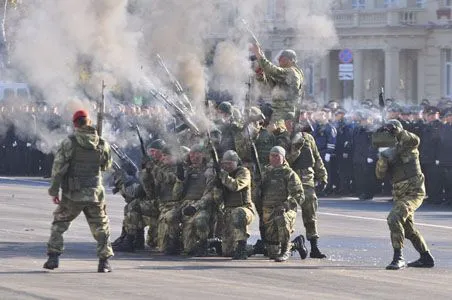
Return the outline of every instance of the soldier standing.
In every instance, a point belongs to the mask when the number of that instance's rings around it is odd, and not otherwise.
[[[409,239],[412,243],[414,247],[420,254],[420,258],[416,261],[409,263],[408,266],[428,268],[434,266],[434,260],[430,253],[426,243],[419,231],[414,227],[413,220],[415,210],[422,204],[425,193],[424,180],[419,161],[419,154],[418,149],[419,143],[419,138],[415,135],[403,129],[402,124],[397,120],[389,120],[383,128],[396,138],[396,145],[380,153],[380,157],[377,162],[376,169],[376,174],[378,178],[382,179],[388,171],[390,173],[393,186],[393,207],[387,218],[387,220],[391,234],[391,240],[394,251],[393,261],[385,268],[389,270],[397,270],[405,267],[406,265],[402,252],[405,238]]]
[[[106,213],[105,192],[102,182],[102,172],[109,168],[112,162],[109,144],[98,136],[95,128],[91,126],[91,121],[86,110],[79,110],[73,114],[73,124],[75,128],[75,133],[64,140],[55,155],[52,171],[51,185],[48,191],[54,203],[58,205],[54,213],[54,218],[51,229],[51,234],[48,244],[47,252],[49,257],[43,267],[51,270],[59,267],[59,256],[63,251],[63,234],[69,227],[72,221],[83,211],[90,226],[91,232],[97,243],[97,255],[99,259],[98,272],[111,272],[111,267],[108,260],[113,254],[110,239],[110,230],[109,219]],[[60,201],[59,194],[60,187],[62,191],[62,196]]]
[[[237,153],[233,150],[229,150],[224,153],[221,164],[222,169],[220,175],[221,185],[215,189],[221,197],[215,197],[215,201],[220,201],[224,207],[223,214],[223,231],[221,236],[222,240],[222,250],[224,256],[232,256],[233,259],[247,259],[248,255],[246,250],[247,240],[249,236],[248,231],[248,227],[254,219],[254,206],[251,197],[251,174],[249,170],[241,165],[240,159]]]
[[[267,248],[267,252],[270,259],[275,259],[276,262],[283,262],[288,260],[291,253],[292,245],[290,242],[290,236],[294,229],[296,214],[297,204],[301,206],[304,201],[304,195],[302,183],[298,175],[289,166],[285,158],[286,151],[281,146],[275,146],[271,149],[269,158],[270,164],[264,172],[261,187],[261,196],[256,201],[256,206],[261,208]]]
[[[299,106],[301,97],[304,78],[303,72],[297,65],[297,59],[295,51],[289,49],[282,51],[279,57],[279,67],[271,63],[265,56],[259,45],[254,44],[250,50],[256,55],[260,67],[261,73],[257,74],[257,79],[266,82],[272,89],[272,105],[273,111],[272,118],[272,122],[276,122],[284,119],[284,116],[289,112],[295,112],[295,108]]]
[[[319,236],[317,228],[317,217],[316,213],[318,208],[318,200],[315,189],[315,183],[318,182],[318,188],[321,192],[326,187],[328,180],[328,175],[313,137],[308,133],[305,132],[301,133],[297,133],[292,140],[291,150],[287,157],[291,167],[299,176],[302,182],[304,192],[305,200],[301,206],[303,223],[306,231],[306,238],[310,241],[311,247],[310,258],[326,258],[326,255],[321,252],[318,247],[318,240]]]

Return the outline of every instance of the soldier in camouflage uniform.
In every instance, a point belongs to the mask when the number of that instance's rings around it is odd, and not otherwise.
[[[299,177],[289,166],[285,159],[286,151],[281,146],[276,146],[271,149],[270,156],[270,164],[264,171],[262,183],[260,189],[260,197],[255,200],[257,210],[262,212],[263,222],[267,247],[267,252],[270,259],[274,259],[278,262],[282,262],[288,260],[291,253],[292,245],[290,242],[290,236],[293,231],[295,223],[297,204],[301,206],[304,201],[303,187]]]
[[[408,266],[415,267],[434,267],[434,260],[430,253],[426,243],[418,230],[414,226],[414,212],[422,203],[425,196],[424,176],[421,171],[418,152],[419,138],[415,135],[402,128],[402,124],[397,120],[389,120],[382,129],[390,133],[396,140],[396,145],[381,152],[376,167],[376,174],[378,178],[382,179],[388,171],[390,173],[393,186],[393,196],[394,202],[393,207],[387,219],[391,234],[391,240],[394,251],[393,260],[385,269],[394,270],[404,268],[406,265],[402,252],[405,238],[409,239],[412,243],[414,247],[420,254],[420,258],[416,261],[409,263]]]
[[[303,186],[305,200],[301,206],[303,223],[306,230],[306,238],[310,241],[311,247],[310,258],[326,258],[326,255],[321,252],[318,247],[318,241],[319,235],[317,229],[317,217],[316,213],[318,208],[318,200],[315,189],[315,184],[317,181],[319,190],[323,190],[327,186],[328,175],[317,147],[314,138],[309,133],[301,132],[295,135],[291,142],[291,148],[290,153],[286,156],[291,168],[300,176]]]
[[[97,255],[99,259],[98,272],[111,272],[111,267],[108,260],[114,254],[110,241],[110,230],[109,219],[106,213],[105,192],[102,182],[102,172],[108,169],[112,162],[109,144],[98,136],[95,128],[91,126],[91,122],[86,111],[80,110],[73,115],[73,124],[75,128],[75,133],[64,140],[55,155],[52,171],[51,183],[48,192],[54,203],[58,205],[54,213],[54,218],[51,229],[51,234],[48,244],[47,252],[49,257],[43,268],[52,269],[59,267],[59,255],[64,251],[63,235],[69,227],[72,221],[83,211],[89,224],[93,236],[97,242]],[[60,187],[62,191],[62,196],[60,201],[59,194]]]
[[[222,252],[223,256],[232,256],[233,259],[247,259],[248,255],[246,250],[247,240],[249,236],[248,231],[248,227],[254,219],[254,206],[251,197],[251,174],[249,170],[241,165],[240,159],[237,153],[233,150],[229,150],[224,153],[221,163],[222,170],[219,176],[221,183],[218,187],[215,187],[214,200],[218,201],[223,207],[222,219],[223,228],[221,236],[222,242]]]
[[[254,45],[251,49],[256,56],[260,67],[257,77],[258,80],[266,82],[272,89],[272,106],[273,110],[272,121],[275,122],[279,120],[283,120],[285,115],[289,112],[295,112],[295,107],[299,106],[300,99],[302,92],[304,77],[302,70],[296,64],[297,60],[295,51],[291,50],[283,50],[279,57],[279,67],[271,63],[265,56],[263,52],[258,45]]]
[[[157,186],[156,187],[160,213],[159,217],[158,232],[158,249],[166,254],[173,255],[180,253],[181,243],[181,203],[174,192],[174,187],[178,177],[183,180],[184,175],[182,162],[177,162],[177,156],[173,154],[169,147],[165,147],[162,151],[162,165],[156,179]]]
[[[189,155],[189,163],[185,170],[183,178],[179,175],[174,187],[175,195],[182,203],[181,205],[182,217],[182,241],[184,253],[188,255],[201,256],[206,255],[207,245],[207,240],[211,231],[211,220],[214,210],[214,202],[212,192],[212,171],[208,168],[205,155],[205,148],[201,145],[196,145],[191,148]]]
[[[148,234],[148,245],[152,248],[157,247],[158,208],[155,193],[155,178],[161,164],[160,160],[162,155],[161,151],[166,143],[162,140],[158,139],[150,143],[147,148],[148,156],[143,159],[143,169],[140,175],[142,184],[129,182],[127,188],[122,186],[120,180],[116,180],[115,184],[120,190],[126,200],[127,204],[124,209],[123,229],[125,234],[123,238],[113,244],[113,250],[120,252],[132,252],[136,250],[144,249],[144,228],[149,225]]]

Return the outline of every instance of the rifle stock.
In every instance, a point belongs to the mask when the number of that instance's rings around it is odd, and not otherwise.
[[[105,87],[104,80],[102,80],[101,87],[101,99],[99,103],[99,106],[97,116],[97,132],[100,137],[102,136],[103,130],[103,122],[105,111],[105,102],[104,91]]]

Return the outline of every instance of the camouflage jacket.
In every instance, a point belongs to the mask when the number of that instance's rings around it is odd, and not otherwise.
[[[263,176],[262,184],[261,184],[259,196],[255,201],[256,207],[258,210],[264,206],[274,206],[283,205],[286,201],[292,206],[301,205],[304,201],[304,192],[302,183],[299,177],[289,166],[287,162],[279,167],[266,166]]]
[[[49,195],[53,196],[57,196],[65,180],[71,163],[74,147],[71,137],[69,137],[63,140],[55,155],[52,170],[52,177],[50,187],[48,190]],[[83,127],[75,129],[74,137],[80,146],[87,149],[97,149],[101,143],[102,147],[98,150],[101,152],[99,171],[99,176],[102,180],[101,172],[106,170],[111,167],[112,161],[111,153],[109,144],[100,137],[99,137],[95,128],[90,126],[83,126]],[[75,191],[63,191],[63,195],[69,199],[74,201],[93,202],[100,202],[104,200],[105,191],[100,179],[100,184],[95,188],[85,188]]]
[[[292,143],[290,151],[287,155],[286,158],[290,165],[292,166],[302,153],[304,149],[308,149],[312,156],[312,164],[310,167],[299,170],[295,170],[302,180],[303,185],[311,187],[315,187],[315,181],[327,183],[328,179],[328,174],[321,157],[319,152],[315,141],[312,135],[308,133],[304,132],[305,133],[297,133],[302,135],[302,141],[293,141],[296,143]]]
[[[304,79],[304,75],[301,69],[295,66],[287,68],[278,67],[265,58],[263,57],[259,60],[259,64],[263,71],[264,76],[257,80],[262,80],[269,84],[272,88],[273,107],[277,109],[286,106],[288,100],[293,106],[301,95]]]

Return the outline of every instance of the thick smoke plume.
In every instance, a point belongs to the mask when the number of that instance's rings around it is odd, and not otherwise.
[[[267,29],[279,26],[279,17],[286,20],[286,28],[292,28],[293,33],[286,45],[307,56],[299,59],[312,58],[314,53],[321,55],[337,41],[332,21],[329,17],[330,1],[305,0],[301,1],[289,0],[284,1],[278,0],[216,1],[192,0],[94,0],[28,0],[20,3],[22,13],[15,13],[8,22],[11,45],[11,64],[32,86],[37,88],[48,105],[61,107],[62,120],[69,120],[74,110],[83,107],[94,111],[96,106],[92,103],[100,98],[100,80],[106,80],[107,91],[117,91],[127,86],[146,91],[150,86],[173,96],[172,88],[164,72],[155,62],[156,53],[164,57],[168,67],[180,81],[193,101],[197,117],[203,118],[203,104],[208,87],[228,91],[233,97],[234,101],[242,107],[247,89],[246,83],[251,72],[248,52],[249,36],[243,28],[242,19],[246,19],[264,45],[271,46],[268,42]],[[39,139],[48,144],[57,137],[51,131],[37,130]],[[115,98],[116,92],[108,96],[110,107],[121,100]],[[115,135],[107,132],[106,137],[114,139]]]

